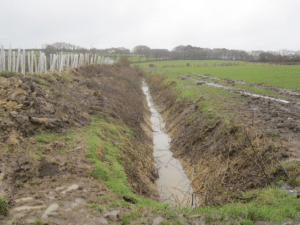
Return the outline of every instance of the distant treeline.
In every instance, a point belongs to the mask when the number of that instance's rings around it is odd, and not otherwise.
[[[213,49],[196,47],[189,45],[185,46],[181,45],[176,47],[170,51],[167,49],[150,49],[148,46],[140,45],[133,48],[133,53],[138,54],[145,55],[154,58],[159,58],[168,57],[172,59],[179,60],[234,60],[238,61],[261,62],[281,64],[300,64],[300,51],[297,52],[284,50],[278,52],[274,52],[256,51],[247,52],[243,50],[231,50],[224,48],[217,48]]]
[[[123,47],[116,48],[100,49],[93,48],[89,49],[85,48],[75,45],[63,42],[57,42],[52,44],[45,44],[43,49],[33,49],[36,51],[42,50],[45,51],[46,55],[54,54],[59,51],[66,52],[72,52],[81,53],[92,52],[93,54],[97,53],[101,53],[130,54],[130,53],[142,55],[153,58],[168,58],[174,60],[232,60],[237,61],[260,62],[280,64],[286,64],[290,65],[295,64],[300,64],[300,51],[294,51],[282,50],[277,52],[273,51],[264,51],[260,50],[256,51],[232,50],[224,48],[213,48],[215,49],[197,47],[189,45],[180,45],[174,48],[170,51],[167,49],[151,49],[150,47],[143,45],[139,45],[135,47],[131,50]]]
[[[50,44],[46,44],[44,45],[46,53],[50,54],[52,53],[54,54],[59,51],[64,52],[74,52],[81,53],[92,52],[93,54],[98,53],[107,53],[126,54],[130,54],[130,49],[127,49],[123,47],[116,48],[102,49],[93,48],[89,49],[76,45],[71,44],[63,42],[55,42],[57,43]]]

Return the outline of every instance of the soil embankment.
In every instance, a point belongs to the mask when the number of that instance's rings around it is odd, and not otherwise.
[[[1,209],[1,214],[0,224],[9,224],[12,220],[17,224],[42,224],[41,220],[50,224],[107,224],[109,220],[115,223],[122,221],[123,216],[129,209],[122,207],[136,202],[134,198],[125,195],[129,190],[139,196],[150,197],[154,199],[158,197],[155,182],[157,174],[152,154],[152,145],[151,128],[149,124],[149,113],[145,99],[141,89],[141,72],[121,63],[113,65],[91,65],[59,74],[36,74],[27,76],[11,73],[1,73],[0,79],[0,199],[7,199],[8,205],[8,211]]]
[[[211,114],[201,112],[201,98],[194,102],[184,99],[180,99],[174,87],[177,85],[176,81],[166,82],[162,76],[156,75],[148,75],[148,84],[155,103],[157,104],[167,124],[167,128],[172,139],[171,146],[171,150],[184,166],[187,174],[192,183],[194,190],[198,197],[201,205],[221,205],[228,202],[233,202],[238,199],[241,200],[241,196],[245,191],[266,186],[276,180],[278,176],[284,177],[286,174],[278,162],[289,156],[288,145],[283,139],[260,130],[255,126],[251,127],[251,115],[245,119],[237,118],[233,118],[229,121],[225,121],[224,118]],[[289,175],[291,180],[296,178],[298,173]],[[258,124],[260,120],[256,118]]]

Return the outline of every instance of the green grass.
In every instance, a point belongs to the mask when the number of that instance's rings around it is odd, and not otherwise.
[[[55,77],[55,76],[50,73],[33,73],[33,75],[43,78],[49,82],[50,82],[52,83],[57,81]]]
[[[206,219],[210,222],[216,221],[221,219],[221,217],[224,218],[228,217],[235,220],[241,218],[248,220],[244,224],[252,224],[248,221],[272,221],[276,223],[279,223],[290,219],[290,217],[300,218],[300,199],[298,199],[294,196],[288,195],[282,190],[274,187],[269,187],[264,189],[259,189],[247,192],[244,197],[250,196],[256,193],[257,197],[248,203],[234,203],[225,205],[221,207],[208,207],[200,209],[195,210],[197,213],[206,215]]]
[[[34,225],[43,225],[43,221],[39,219],[37,219],[36,221],[35,219]]]
[[[72,79],[69,74],[65,73],[62,73],[61,76],[62,77],[68,81],[72,81]]]
[[[232,61],[212,60],[175,60],[173,61],[160,61],[154,62],[148,63],[150,62],[143,63],[139,63],[133,64],[133,66],[137,65],[140,67],[149,67],[149,64],[153,64],[156,67],[199,67],[197,66],[204,67],[210,67],[229,66],[240,65],[238,66],[245,65],[261,65],[257,63],[252,63],[241,61]]]
[[[122,121],[112,118],[97,116],[92,116],[92,125],[77,129],[84,134],[84,138],[88,147],[88,159],[94,163],[94,168],[90,175],[103,181],[107,187],[115,193],[117,197],[112,197],[107,195],[99,197],[100,203],[88,205],[100,212],[104,211],[104,207],[130,207],[131,211],[123,217],[122,224],[128,224],[135,220],[139,223],[139,221],[144,221],[148,216],[144,213],[150,209],[152,215],[160,215],[165,218],[164,224],[182,224],[179,220],[179,214],[182,213],[188,216],[197,215],[203,215],[207,221],[211,223],[222,221],[239,221],[243,224],[252,224],[256,221],[260,220],[265,221],[272,221],[277,223],[290,220],[290,217],[300,218],[300,200],[293,196],[288,195],[283,191],[273,186],[263,189],[259,189],[247,192],[242,196],[246,198],[254,195],[257,196],[247,203],[238,202],[225,205],[221,207],[205,207],[196,209],[186,208],[175,208],[168,205],[159,203],[149,198],[145,198],[135,195],[131,190],[122,162],[124,155],[123,149],[126,145],[126,141],[130,142],[131,136],[125,135],[132,132]],[[56,140],[57,135],[50,133],[36,136],[39,141],[46,142]],[[126,195],[136,199],[136,204],[131,204],[122,200],[122,195]],[[68,134],[60,138],[60,140],[73,140],[76,133],[68,132]],[[197,92],[186,92],[185,95],[195,99]],[[293,169],[297,168],[293,162],[286,164],[286,168]],[[182,85],[191,85],[185,81],[182,81]],[[118,142],[117,146],[113,145],[112,141]],[[175,85],[174,88],[179,88]]]
[[[34,51],[34,53],[37,57],[38,56],[40,55],[40,51]],[[25,56],[28,56],[28,54],[29,50],[28,52],[25,48]],[[14,51],[15,53],[16,58],[17,56],[18,50]],[[5,51],[5,55],[8,56],[8,51]],[[21,49],[20,53],[23,55],[23,49]],[[11,52],[11,57],[13,55],[13,49]],[[31,56],[31,52],[30,50],[30,54]],[[42,52],[43,54],[43,51]]]
[[[87,206],[90,208],[94,208],[98,209],[99,212],[103,212],[104,210],[104,206],[100,204],[88,204]]]
[[[45,157],[43,153],[42,154],[43,149],[42,145],[39,143],[38,143],[33,150],[34,154],[35,153],[37,160],[42,161],[44,158]]]
[[[170,72],[187,74],[194,73],[205,74],[209,74],[212,76],[220,78],[227,78],[235,80],[238,80],[250,83],[263,83],[269,85],[281,87],[290,89],[295,90],[300,90],[299,84],[300,82],[300,66],[298,65],[289,66],[283,65],[257,65],[255,66],[240,66],[222,67],[218,67],[196,68],[168,68],[169,73]]]
[[[166,78],[163,83],[169,83],[173,82],[172,88],[177,92],[177,98],[176,102],[178,103],[184,99],[192,102],[196,101],[201,98],[202,99],[199,105],[199,109],[205,114],[209,114],[223,117],[228,119],[233,118],[237,114],[232,110],[228,111],[228,103],[232,102],[239,103],[241,100],[237,98],[237,94],[229,92],[226,90],[218,88],[214,88],[208,87],[204,85],[198,85],[194,82],[188,80],[184,80],[178,79],[176,74],[170,72],[160,71]],[[198,111],[189,119],[193,119],[197,117],[200,111]]]
[[[6,215],[6,214],[8,211],[8,204],[6,199],[4,199],[0,198],[0,215]]]
[[[69,134],[62,135],[58,133],[50,132],[52,133],[42,133],[35,136],[35,139],[39,142],[46,143],[50,143],[56,140],[63,140],[67,142],[68,141],[73,140],[74,137]]]
[[[299,168],[299,164],[298,161],[294,160],[287,160],[289,161],[285,161],[281,163],[284,168],[288,171],[294,171]]]
[[[124,141],[130,139],[133,133],[128,127],[119,120],[111,118],[109,120],[100,118],[102,117],[93,116],[91,119],[93,124],[88,127],[87,133],[88,155],[87,159],[94,163],[94,168],[91,174],[94,178],[102,179],[106,185],[110,189],[119,195],[126,195],[132,197],[137,201],[136,205],[140,207],[150,206],[159,211],[167,207],[168,209],[168,205],[159,203],[149,198],[145,198],[137,196],[131,191],[124,168],[122,164],[122,150],[125,144]],[[113,204],[127,205],[127,202],[122,201],[120,202],[116,202]],[[117,146],[113,145],[112,141],[118,142]],[[101,160],[101,155],[106,157],[106,160]]]
[[[236,87],[249,91],[256,93],[262,94],[273,95],[273,96],[278,95],[278,92],[274,91],[261,88],[257,87],[242,85],[235,85]]]
[[[193,210],[189,209],[181,209],[181,213],[192,214],[199,214],[204,215],[206,221],[212,223],[225,220],[237,221],[237,220],[245,224],[252,224],[256,221],[272,221],[278,223],[289,220],[292,217],[300,218],[300,199],[297,199],[295,196],[287,195],[283,190],[276,188],[275,184],[263,189],[257,189],[246,193],[243,197],[246,198],[255,195],[257,197],[247,203],[237,201],[236,203],[227,204],[221,207],[205,207]],[[178,79],[177,75],[167,70],[161,71],[159,73],[165,77],[164,83],[175,90],[178,94],[177,98],[177,102],[180,102],[185,99],[191,102],[193,102],[202,97],[199,107],[201,111],[207,114],[214,113],[218,114],[219,116],[232,118],[233,114],[227,111],[223,112],[222,109],[226,109],[227,103],[231,101],[239,101],[234,94],[232,94],[222,89],[215,88],[211,88],[201,85],[197,85],[191,81]],[[298,169],[298,164],[293,161],[288,161],[281,164],[289,171]],[[151,74],[155,74],[157,71],[150,72],[147,78],[151,83],[151,79],[155,80],[155,77],[151,78]],[[213,116],[208,119],[207,123],[214,123],[216,117]],[[198,110],[188,119],[192,120],[197,117]]]

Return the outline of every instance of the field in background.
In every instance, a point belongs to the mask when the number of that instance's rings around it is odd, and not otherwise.
[[[234,61],[212,60],[176,60],[172,61],[163,61],[147,63],[139,63],[133,64],[140,67],[153,67],[153,65],[156,67],[191,67],[198,66],[205,67],[224,66],[232,66],[251,65],[261,65],[261,63],[256,63],[240,61]]]
[[[174,61],[154,62],[150,63],[157,67],[150,67],[154,70],[161,73],[172,73],[177,74],[179,73],[196,77],[195,73],[196,74],[208,74],[211,76],[221,78],[225,78],[247,82],[252,83],[263,83],[269,85],[281,87],[300,91],[300,65],[289,65],[291,66],[283,65],[255,64],[238,61],[232,63],[240,64],[235,66],[222,66],[225,62],[229,63],[229,61],[207,60],[201,61],[191,61],[181,60],[179,61]],[[183,67],[175,68],[170,67],[166,68],[162,68],[163,66],[168,64],[172,66],[179,65],[185,65],[189,62],[191,66],[187,66]],[[149,63],[139,63],[139,67],[149,68]],[[207,67],[193,67],[193,62],[197,65],[207,65]]]
[[[209,74],[214,77],[223,78],[227,78],[252,83],[262,83],[275,86],[286,88],[294,90],[300,90],[300,66],[298,65],[289,66],[283,65],[257,65],[255,66],[243,66],[221,67],[197,68],[188,68],[170,69],[171,72],[177,72],[187,74],[194,73],[205,74]]]

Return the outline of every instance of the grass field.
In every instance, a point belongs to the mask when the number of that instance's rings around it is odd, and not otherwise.
[[[164,61],[141,63],[133,64],[141,67],[149,67],[149,64],[153,64],[156,67],[193,67],[197,66],[204,67],[213,67],[218,66],[216,67],[223,66],[231,66],[250,65],[261,65],[261,63],[256,63],[240,61],[231,61],[213,60],[176,60],[172,61]]]
[[[215,77],[222,78],[226,78],[243,81],[251,83],[261,83],[300,91],[300,66],[298,65],[286,66],[288,65],[263,65],[259,66],[243,66],[221,67],[197,68],[180,68],[176,69],[172,68],[169,69],[170,72],[177,72],[185,74],[193,73],[208,74]]]
[[[162,60],[166,58],[157,58],[147,57],[143,55],[131,54],[114,54],[117,56],[116,59],[117,60],[121,59],[123,57],[128,57],[131,62],[138,62],[149,61]]]
[[[175,73],[165,71],[161,71],[157,73],[157,71],[153,71],[148,74],[158,74],[159,74],[165,77],[165,82],[176,82],[174,87],[179,95],[178,101],[183,100],[181,99],[186,99],[191,102],[196,101],[200,98],[205,98],[201,102],[201,110],[206,114],[214,114],[218,117],[224,117],[226,121],[239,115],[239,113],[235,111],[230,109],[229,105],[238,103],[241,101],[238,97],[236,93],[229,92],[226,90],[219,88],[214,88],[208,87],[204,85],[197,85],[196,83],[189,80],[183,80],[179,79]]]
[[[34,51],[34,54],[38,56],[40,55],[40,51]],[[29,50],[28,52],[25,48],[25,56],[28,56],[28,54]],[[8,56],[8,51],[5,51],[5,56]],[[15,52],[15,56],[17,56],[18,51],[14,51]],[[21,50],[20,53],[23,54],[23,50]],[[12,55],[13,55],[13,50],[11,54]],[[30,53],[31,55],[31,50]]]
[[[191,66],[193,61],[180,60],[182,61],[174,61],[152,62],[156,67],[155,71],[162,73],[181,73],[187,75],[195,76],[194,73],[203,74],[208,74],[214,77],[223,78],[227,78],[231,79],[238,80],[250,83],[263,83],[269,85],[281,87],[300,91],[300,65],[280,65],[260,64],[256,64],[250,65],[240,61],[234,62],[240,65],[238,66],[221,66],[226,62],[228,63],[229,61],[221,61],[213,60],[208,63],[207,61],[195,61],[196,65],[207,65],[207,67],[194,67],[190,66],[180,67],[174,67],[162,68],[163,66],[168,64],[172,66],[181,65],[186,65],[189,61]],[[145,69],[149,68],[149,63],[140,63],[139,66],[145,68]],[[243,89],[249,89],[249,87]],[[252,87],[253,91],[256,92]]]

